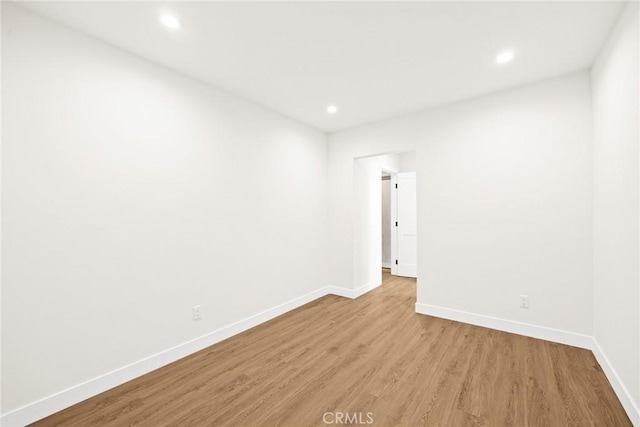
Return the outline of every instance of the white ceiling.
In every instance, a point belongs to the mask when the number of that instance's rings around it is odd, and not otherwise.
[[[623,5],[617,2],[239,2],[115,2],[20,2],[22,6],[168,67],[254,101],[317,128],[330,132],[586,68],[591,65]],[[184,28],[171,32],[158,24],[158,14],[168,10],[181,19]],[[515,61],[501,66],[495,63],[495,55],[507,47],[516,51]],[[340,110],[334,115],[327,115],[326,105],[335,103]]]

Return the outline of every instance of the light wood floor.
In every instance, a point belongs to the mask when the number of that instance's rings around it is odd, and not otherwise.
[[[40,426],[142,425],[149,426],[285,425],[289,426],[322,425],[324,412],[362,413],[363,423],[371,411],[375,425],[486,426],[631,426],[629,420],[591,352],[581,349],[417,314],[414,310],[416,287],[414,279],[397,278],[384,273],[384,285],[355,300],[326,296],[280,317],[151,373],[97,396],[36,423]],[[332,414],[326,420],[335,421]]]

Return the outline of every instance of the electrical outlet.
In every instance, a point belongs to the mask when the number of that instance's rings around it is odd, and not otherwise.
[[[529,308],[529,296],[527,295],[520,295],[520,308],[527,309]]]
[[[199,304],[198,306],[194,306],[192,309],[193,319],[195,321],[197,321],[202,319],[202,308]]]

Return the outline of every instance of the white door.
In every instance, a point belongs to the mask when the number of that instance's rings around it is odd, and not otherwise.
[[[394,274],[407,277],[417,277],[417,214],[416,191],[416,172],[407,172],[405,173],[398,173],[396,177],[396,188],[394,188],[396,195],[396,233],[396,261],[395,259],[396,266]]]

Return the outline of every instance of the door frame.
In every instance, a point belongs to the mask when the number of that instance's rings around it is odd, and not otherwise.
[[[395,225],[397,220],[397,173],[399,172],[393,170],[382,168],[382,172],[388,173],[391,175],[390,182],[390,220],[391,234],[390,232],[391,242],[390,254],[391,274],[396,276],[397,274],[398,267],[396,263],[397,257],[397,226]]]

